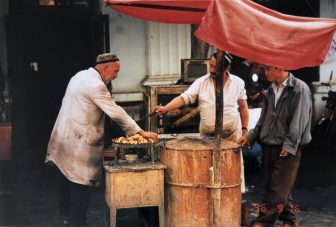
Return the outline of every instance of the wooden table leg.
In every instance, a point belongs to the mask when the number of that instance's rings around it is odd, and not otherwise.
[[[116,219],[117,209],[113,207],[111,207],[110,210],[110,226],[108,227],[116,227]]]
[[[155,163],[155,159],[154,154],[155,156],[154,152],[154,148],[151,146],[150,145],[151,158],[153,166]]]
[[[116,152],[114,160],[114,166],[117,166],[118,164],[119,155],[120,151],[120,150],[119,146],[117,149],[116,147]]]
[[[164,204],[160,204],[162,205],[159,205],[159,225],[160,227],[164,227],[165,226],[165,222],[164,209]]]

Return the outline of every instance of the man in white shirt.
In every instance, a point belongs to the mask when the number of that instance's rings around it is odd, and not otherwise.
[[[201,119],[200,122],[200,132],[201,136],[213,136],[215,131],[216,107],[215,102],[216,74],[217,76],[216,60],[217,52],[210,57],[210,73],[198,79],[183,93],[164,106],[158,106],[154,107],[154,111],[159,114],[163,114],[189,104],[193,103],[198,99]],[[228,64],[224,71],[223,82],[223,90],[224,94],[223,100],[224,104],[223,111],[223,138],[236,142],[239,138],[240,124],[241,126],[242,135],[247,134],[248,118],[248,109],[246,91],[244,87],[244,81],[238,77],[229,73],[231,62],[227,62]],[[228,60],[228,56],[225,56]]]
[[[164,106],[158,106],[154,107],[154,111],[160,115],[188,104],[193,103],[198,99],[198,101],[200,112],[200,133],[202,137],[213,136],[215,131],[216,107],[216,101],[215,94],[217,69],[216,64],[217,52],[210,56],[210,73],[198,79],[183,93]],[[224,70],[223,83],[223,100],[224,104],[223,109],[223,126],[222,137],[225,139],[236,142],[238,141],[240,132],[243,136],[247,135],[249,118],[246,92],[245,88],[244,81],[238,77],[229,73],[231,61],[232,58],[227,52],[224,57],[227,65]],[[242,178],[241,190],[244,194],[245,190],[243,159],[241,154],[241,180]],[[242,126],[240,131],[240,124]]]

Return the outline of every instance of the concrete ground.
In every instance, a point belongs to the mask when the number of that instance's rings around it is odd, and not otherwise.
[[[13,161],[0,161],[0,226],[15,226],[52,227],[61,226],[61,221],[58,216],[58,191],[56,175],[53,169],[43,164],[43,158],[25,157],[19,160]],[[336,226],[336,206],[334,199],[336,196],[336,184],[335,177],[336,173],[335,160],[335,154],[323,150],[319,150],[312,148],[306,148],[304,151],[299,174],[293,195],[295,203],[298,207],[298,217],[300,225],[306,227],[329,227]],[[104,222],[106,207],[104,200],[104,192],[103,188],[96,188],[92,194],[88,214],[88,225],[94,227],[104,227]],[[243,197],[252,203],[260,203],[263,191],[263,174],[262,169],[257,169],[246,173],[246,182],[249,192]],[[122,227],[137,227],[144,226],[137,214],[137,209],[125,209],[118,210],[117,219],[117,226]],[[256,210],[250,210],[252,219],[256,214]],[[278,222],[274,226],[280,226]]]

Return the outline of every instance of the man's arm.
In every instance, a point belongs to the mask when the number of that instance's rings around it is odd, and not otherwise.
[[[138,134],[147,139],[148,138],[150,138],[154,140],[155,141],[157,141],[158,137],[157,133],[152,132],[148,131],[140,130],[138,133]]]
[[[160,115],[165,113],[169,111],[177,109],[185,105],[189,105],[190,103],[194,103],[197,99],[199,92],[200,87],[202,80],[198,79],[188,88],[188,89],[179,96],[175,98],[167,104],[164,106],[155,106],[153,110],[155,112]]]
[[[125,131],[128,136],[130,136],[141,131],[141,129],[137,124],[127,113],[123,108],[116,104],[116,103],[112,98],[105,85],[101,84],[103,85],[92,87],[89,93],[91,100],[104,112],[115,122],[121,127],[123,131]]]
[[[293,108],[293,115],[291,121],[289,125],[289,130],[285,138],[282,148],[283,151],[287,151],[293,155],[295,155],[297,149],[302,137],[310,123],[311,118],[312,114],[312,109],[311,94],[309,89],[306,85],[299,89],[293,98],[292,96],[293,102],[291,108]]]
[[[155,112],[160,115],[165,113],[169,111],[177,109],[185,105],[183,98],[180,96],[176,97],[174,99],[164,106],[155,106],[153,110]]]
[[[268,97],[265,97],[264,95],[263,101],[261,113],[258,121],[256,125],[246,136],[242,136],[239,140],[238,143],[242,143],[240,144],[245,145],[247,144],[252,146],[259,137],[264,120],[267,112],[268,104]]]
[[[238,102],[240,112],[240,116],[242,125],[242,136],[245,136],[247,134],[248,130],[247,130],[249,119],[248,105],[246,99],[240,99]]]

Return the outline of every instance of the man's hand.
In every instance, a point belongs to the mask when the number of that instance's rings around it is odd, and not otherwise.
[[[246,137],[246,136],[248,132],[248,130],[244,129],[242,129],[242,137]]]
[[[283,150],[281,151],[279,156],[282,157],[287,157],[289,154],[287,151]]]
[[[261,92],[257,93],[251,96],[251,98],[253,101],[257,99],[257,97],[258,99],[261,94],[259,93]]]
[[[142,131],[138,132],[138,134],[147,139],[149,139],[149,138],[154,140],[155,141],[159,140],[158,139],[158,137],[157,133],[152,132],[148,131],[140,130]]]
[[[183,98],[180,96],[178,96],[174,98],[174,99],[164,106],[156,106],[153,108],[153,112],[154,112],[161,116],[163,114],[167,113],[169,111],[175,110],[185,105]]]
[[[159,115],[165,114],[167,112],[167,108],[164,106],[155,106],[153,110],[153,112],[157,113]]]
[[[238,143],[242,146],[248,146],[248,141],[246,137],[247,136],[242,136],[238,141]]]

